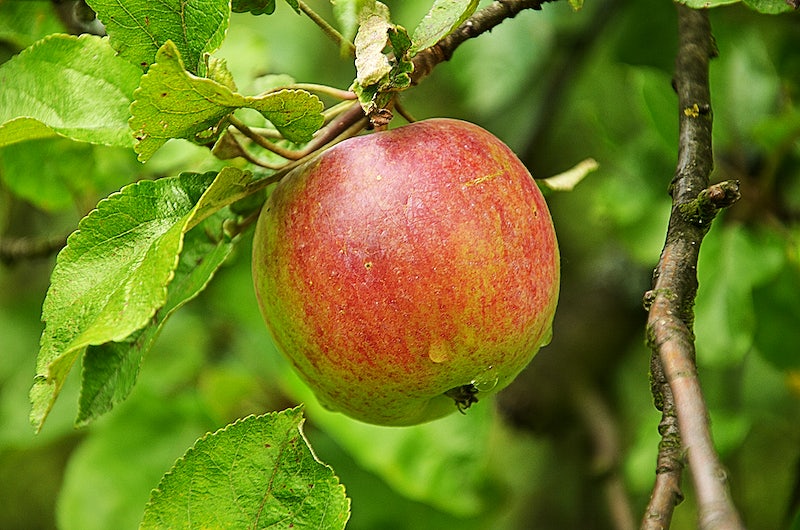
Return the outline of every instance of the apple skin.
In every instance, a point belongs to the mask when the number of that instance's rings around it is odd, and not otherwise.
[[[475,124],[449,119],[430,119],[387,131],[351,138],[329,149],[308,164],[290,173],[277,185],[262,209],[254,236],[253,277],[260,308],[274,340],[324,406],[368,423],[399,426],[429,421],[468,407],[471,403],[508,385],[549,339],[559,290],[559,255],[554,228],[544,199],[527,169],[504,143]]]

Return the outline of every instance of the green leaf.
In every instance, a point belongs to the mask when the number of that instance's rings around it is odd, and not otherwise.
[[[58,257],[42,312],[45,328],[41,338],[36,375],[30,396],[32,404],[31,421],[37,429],[41,428],[74,362],[90,346],[125,340],[152,322],[158,311],[168,302],[168,284],[174,279],[186,231],[212,212],[215,206],[222,207],[242,196],[234,185],[229,197],[209,186],[214,181],[229,185],[232,181],[250,179],[249,174],[233,168],[227,168],[218,174],[190,174],[133,184],[99,203],[96,209],[80,222],[78,231],[71,235],[65,248]]]
[[[754,10],[764,14],[777,14],[795,11],[797,10],[785,0],[742,0],[744,4]]]
[[[157,61],[142,78],[140,86],[134,94],[135,100],[131,107],[132,117],[130,121],[136,140],[135,148],[141,161],[146,161],[170,138],[182,138],[210,143],[224,130],[225,118],[238,108],[249,107],[260,111],[287,139],[297,142],[307,142],[323,122],[323,103],[315,96],[303,90],[284,90],[255,97],[246,97],[234,92],[227,86],[212,80],[195,76],[184,68],[179,51],[172,42],[168,41],[161,47],[156,57]]]
[[[212,141],[224,118],[234,110],[245,105],[246,101],[244,97],[231,91],[228,87],[213,80],[194,76],[185,69],[179,52],[173,41],[168,41],[158,50],[155,63],[141,79],[140,87],[134,92],[135,101],[131,106],[130,126],[133,130],[136,141],[135,149],[139,155],[140,161],[145,162],[170,138],[194,139],[199,134],[212,129],[216,130],[205,140]]]
[[[233,249],[233,243],[222,235],[222,221],[226,218],[222,216],[218,219],[211,219],[191,230],[186,234],[180,258],[173,280],[169,283],[166,303],[156,313],[146,327],[134,333],[123,341],[107,343],[88,347],[83,363],[82,382],[78,416],[75,424],[82,425],[95,419],[126,399],[135,385],[143,358],[148,353],[168,318],[178,309],[195,297],[203,290]],[[219,234],[217,241],[209,238],[209,233]]]
[[[247,98],[246,105],[258,111],[274,125],[284,138],[296,143],[301,143],[310,141],[317,130],[322,126],[324,119],[322,112],[324,107],[321,101],[315,96],[303,90],[289,89],[285,89],[275,92],[271,92],[261,96]]]
[[[316,459],[309,446],[302,430],[303,419],[301,408],[248,417],[200,439],[171,469],[152,493],[140,528],[254,528],[343,529],[349,517],[349,499],[330,468]]]
[[[159,48],[169,40],[175,43],[189,70],[196,74],[205,75],[204,55],[213,52],[221,45],[228,27],[230,15],[230,0],[161,0],[157,2],[146,0],[88,0],[87,2],[105,25],[113,46],[123,58],[145,70],[153,61]]]
[[[94,143],[130,147],[132,142],[127,124],[129,116],[128,108],[140,76],[139,70],[118,58],[106,39],[88,35],[79,36],[53,35],[40,41],[0,67],[0,146],[31,139],[60,135],[76,140]]]
[[[238,13],[249,12],[254,15],[259,15],[263,14],[270,15],[275,11],[275,0],[233,0],[232,5],[232,11]]]
[[[420,51],[432,46],[456,28],[474,13],[479,3],[479,0],[435,0],[431,8],[413,32],[412,37],[413,45],[411,49],[413,55]]]

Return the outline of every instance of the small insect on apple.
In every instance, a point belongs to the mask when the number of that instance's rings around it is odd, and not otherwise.
[[[477,401],[506,387],[549,339],[559,291],[559,255],[553,223],[543,197],[527,169],[507,146],[481,127],[453,119],[430,119],[394,129],[360,136],[342,142],[286,176],[275,188],[262,210],[254,235],[253,277],[260,308],[274,340],[324,406],[365,422],[386,425],[413,425],[464,410]]]

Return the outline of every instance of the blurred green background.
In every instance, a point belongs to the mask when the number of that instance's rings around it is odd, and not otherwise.
[[[526,12],[459,48],[454,58],[403,96],[402,102],[415,117],[452,116],[479,123],[510,145],[538,179],[557,174],[592,156],[601,166],[572,192],[548,194],[562,252],[562,292],[552,342],[499,398],[442,421],[409,429],[374,428],[322,410],[275,351],[258,312],[251,284],[248,236],[202,295],[173,316],[145,363],[137,386],[127,401],[87,429],[73,429],[77,398],[76,370],[39,436],[28,424],[28,397],[42,325],[39,317],[54,257],[0,266],[0,529],[117,529],[137,527],[151,488],[197,437],[246,415],[307,403],[307,434],[319,458],[334,467],[352,500],[351,529],[613,529],[612,505],[639,521],[654,481],[659,415],[651,402],[641,300],[662,247],[670,205],[667,190],[677,159],[677,99],[670,85],[678,32],[674,5],[664,0],[596,0],[575,14],[564,1]],[[740,179],[744,198],[716,221],[700,253],[696,329],[700,375],[709,404],[715,441],[729,471],[733,496],[749,528],[800,528],[800,70],[800,14],[767,16],[736,5],[709,12],[720,55],[711,64],[716,169],[713,180]],[[133,180],[221,167],[204,148],[172,141],[143,167],[129,151],[49,139],[0,148],[0,237],[7,240],[65,237],[100,198]],[[263,74],[288,74],[299,80],[347,88],[355,75],[352,63],[307,19],[280,2],[273,16],[234,15],[222,51],[243,94],[254,94]],[[65,30],[49,2],[0,0],[0,62],[49,33]],[[430,0],[388,0],[395,21],[412,29],[430,7]],[[686,501],[676,509],[672,529],[696,528],[689,473],[684,475]],[[333,20],[328,1],[309,1],[327,20]],[[608,494],[621,483],[625,495]]]

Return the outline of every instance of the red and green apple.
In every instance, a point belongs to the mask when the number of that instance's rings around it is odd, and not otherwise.
[[[386,425],[411,425],[442,417],[506,387],[549,339],[559,290],[559,253],[552,221],[543,197],[527,169],[507,146],[481,127],[453,119],[430,119],[394,129],[351,138],[333,147],[285,177],[274,189],[262,210],[254,235],[253,276],[260,308],[274,340],[324,406],[365,422]]]

